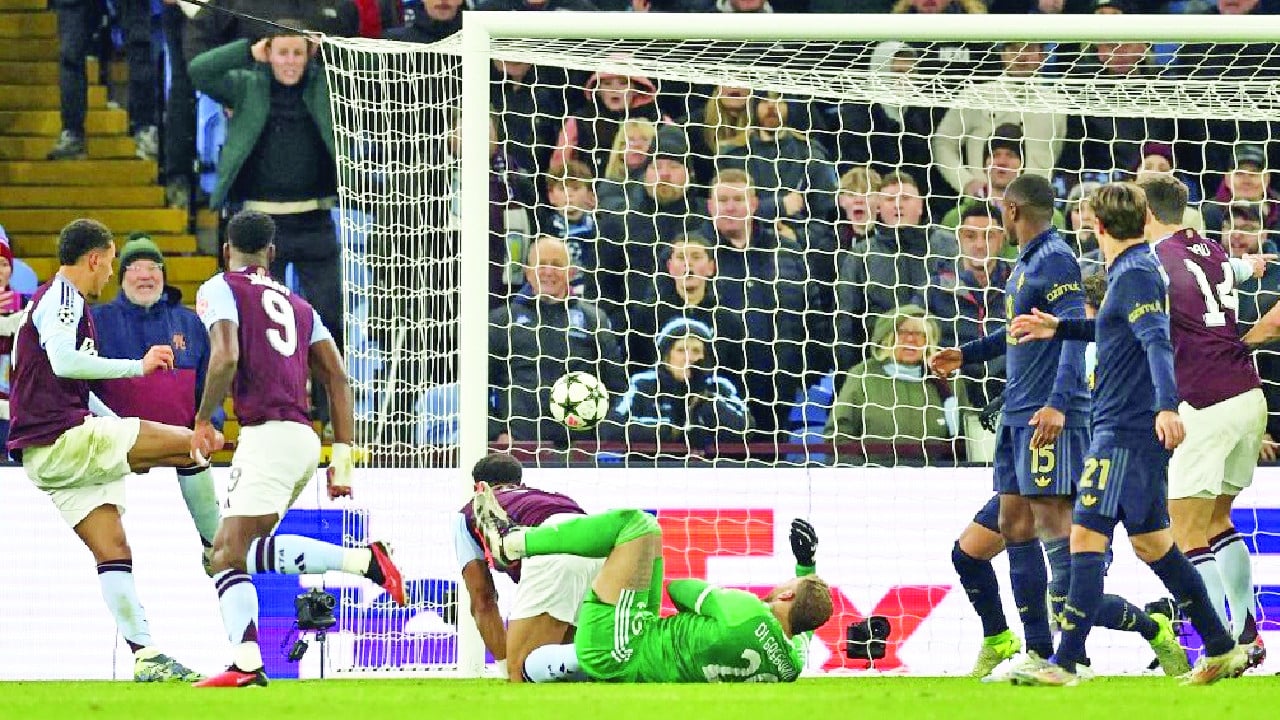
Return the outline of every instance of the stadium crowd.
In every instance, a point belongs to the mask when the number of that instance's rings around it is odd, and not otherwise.
[[[931,379],[925,361],[934,350],[979,338],[1005,323],[1004,287],[1017,252],[1001,229],[1002,194],[1015,177],[1028,172],[1050,178],[1060,198],[1055,224],[1077,248],[1086,276],[1101,268],[1087,196],[1098,183],[1170,172],[1188,185],[1193,204],[1185,220],[1237,254],[1276,251],[1269,234],[1280,227],[1280,195],[1274,186],[1280,123],[1002,111],[999,98],[1031,90],[1052,99],[1054,79],[1276,77],[1280,56],[1275,45],[883,43],[842,47],[830,53],[909,89],[965,82],[966,110],[816,99],[495,60],[492,67],[491,292],[491,440],[564,445],[569,432],[547,418],[548,388],[566,371],[587,370],[601,378],[615,400],[612,416],[592,438],[692,452],[745,443],[831,443],[841,462],[894,462],[975,434],[977,411],[1000,395],[1002,362],[966,367],[955,383]],[[175,1],[117,0],[132,68],[152,53],[150,23],[161,25],[172,76],[162,95],[154,73],[131,75],[130,123],[140,157],[160,157],[170,204],[259,209],[277,219],[281,250],[276,274],[292,263],[304,293],[331,327],[341,327],[340,252],[330,214],[337,191],[328,89],[303,38],[292,38],[292,58],[263,41],[278,30],[217,8],[327,32],[426,43],[457,33],[471,4],[458,0],[210,0],[205,8]],[[474,9],[509,11],[1011,13],[1114,13],[1273,14],[1280,7],[1267,0],[1036,0],[781,0],[477,0]],[[56,0],[62,44],[63,132],[49,159],[84,158],[84,61],[97,0]],[[201,193],[196,158],[196,90],[221,103],[231,115],[211,195]],[[1240,287],[1240,319],[1247,327],[1280,298],[1280,267]],[[1280,437],[1280,386],[1267,384],[1272,437]],[[1263,379],[1280,378],[1275,353],[1261,353]],[[853,441],[881,443],[848,451]]]

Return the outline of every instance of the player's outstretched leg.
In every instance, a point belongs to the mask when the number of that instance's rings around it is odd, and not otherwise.
[[[208,467],[187,467],[177,469],[178,481],[182,497],[201,540],[203,549],[202,562],[207,573],[212,575],[211,565],[213,552],[213,543],[220,519],[219,504],[211,471]]]
[[[313,574],[336,571],[363,577],[385,589],[398,605],[405,606],[407,602],[401,573],[391,560],[390,551],[384,543],[376,541],[363,548],[346,548],[303,536],[289,535],[272,535],[251,539],[246,553],[246,569],[249,574],[268,573],[292,575]]]
[[[536,648],[527,655],[522,667],[522,676],[525,681],[537,683],[560,682],[583,682],[591,680],[578,664],[574,643],[544,645]]]
[[[92,553],[97,563],[98,576],[104,600],[114,618],[119,631],[133,652],[135,660],[134,677],[135,682],[197,681],[203,676],[153,648],[145,612],[139,600],[133,575],[131,554],[117,506],[112,503],[95,507],[73,528]]]
[[[987,676],[997,665],[1016,654],[1021,648],[1021,640],[1009,630],[1001,601],[998,582],[990,560],[1004,550],[1004,541],[998,530],[998,495],[990,501],[961,534],[952,549],[952,562],[968,598],[981,621],[983,629],[983,643],[970,675],[979,678]]]
[[[1170,676],[1179,676],[1190,670],[1185,649],[1180,645],[1171,617],[1157,613],[1149,614],[1121,597],[1105,593],[1098,605],[1095,618],[1095,626],[1125,632],[1136,632],[1151,645],[1163,672]]]
[[[1211,537],[1208,542],[1216,558],[1223,582],[1231,618],[1231,633],[1249,654],[1246,670],[1260,666],[1266,659],[1266,650],[1256,629],[1256,621],[1254,615],[1256,602],[1250,557],[1243,538],[1233,525],[1231,519],[1231,508],[1236,496],[1224,495],[1219,497],[1210,526]]]

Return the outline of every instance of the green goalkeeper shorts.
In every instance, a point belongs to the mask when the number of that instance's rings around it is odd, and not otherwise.
[[[651,628],[656,616],[648,601],[649,592],[623,589],[617,605],[604,603],[592,589],[587,595],[579,611],[575,641],[575,652],[583,671],[596,681],[626,681],[634,679],[636,647],[644,634]]]

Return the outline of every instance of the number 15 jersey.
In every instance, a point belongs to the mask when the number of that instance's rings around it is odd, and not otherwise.
[[[224,320],[236,323],[239,346],[239,359],[232,390],[235,412],[244,427],[272,421],[288,421],[309,425],[308,400],[309,346],[333,338],[314,309],[304,300],[270,277],[264,268],[251,266],[219,274],[204,283],[197,293],[197,312],[207,329]]]
[[[1235,276],[1226,251],[1218,243],[1200,236],[1194,230],[1183,229],[1158,242],[1155,249],[1169,283],[1171,341],[1173,346],[1176,382],[1180,398],[1199,410],[1262,386],[1249,349],[1240,339],[1236,314],[1238,303],[1234,282]]]

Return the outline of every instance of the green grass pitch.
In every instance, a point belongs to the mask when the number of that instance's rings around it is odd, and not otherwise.
[[[1027,688],[983,684],[967,679],[841,677],[803,680],[796,684],[672,685],[511,685],[498,681],[404,680],[277,681],[269,687],[238,690],[197,690],[180,685],[158,686],[100,682],[0,683],[0,718],[67,718],[104,720],[233,718],[237,720],[345,720],[422,718],[472,720],[593,720],[600,717],[610,720],[755,720],[776,716],[806,720],[836,719],[901,720],[928,718],[951,720],[1093,719],[1115,720],[1268,717],[1280,706],[1280,680],[1266,676],[1226,681],[1210,687],[1182,687],[1169,678],[1104,678],[1076,688]]]

